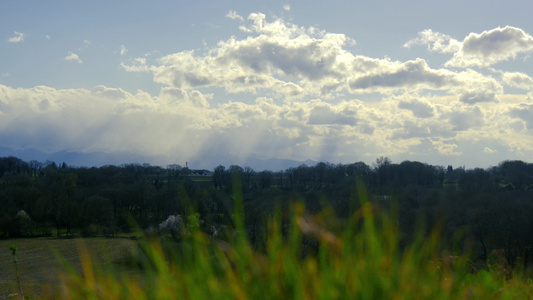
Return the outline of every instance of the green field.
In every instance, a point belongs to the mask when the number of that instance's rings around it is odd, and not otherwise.
[[[60,282],[60,274],[67,272],[65,265],[70,265],[78,272],[82,272],[80,254],[85,248],[91,255],[93,264],[100,266],[105,270],[108,266],[114,270],[118,270],[121,262],[129,258],[136,247],[137,241],[127,238],[88,238],[84,239],[78,238],[67,239],[47,238],[26,238],[22,239],[0,240],[0,299],[4,299],[7,295],[19,292],[16,277],[16,267],[14,263],[14,258],[9,248],[12,244],[18,248],[17,255],[19,272],[25,296],[43,296],[50,292],[58,289]],[[122,268],[123,273],[131,270]]]
[[[55,239],[51,238],[23,239],[0,241],[0,263],[2,267],[0,274],[1,300],[17,292],[16,272],[9,246],[15,243],[19,249],[19,270],[25,295],[30,298],[65,299],[532,299],[533,289],[531,278],[522,270],[504,270],[501,265],[493,264],[484,269],[474,270],[468,256],[452,256],[440,247],[438,230],[427,236],[420,235],[411,245],[400,246],[398,232],[393,218],[374,214],[370,204],[365,204],[346,228],[339,231],[329,225],[327,214],[307,215],[302,206],[292,207],[291,220],[284,229],[279,215],[272,218],[269,224],[265,250],[254,250],[243,233],[243,216],[235,215],[236,231],[223,241],[204,234],[194,223],[189,223],[186,234],[179,243],[166,237],[135,240],[124,238]],[[65,265],[56,258],[61,256],[75,271],[65,274]],[[305,244],[310,241],[317,241],[317,252],[309,251]],[[134,269],[130,263],[133,257],[140,258]]]
[[[139,238],[76,238],[68,239],[44,238],[0,240],[0,299],[16,298],[18,293],[17,272],[9,246],[17,245],[18,271],[26,298],[67,299],[496,299],[533,299],[532,270],[519,269],[519,263],[513,268],[504,261],[489,259],[487,265],[477,266],[467,252],[456,255],[441,244],[442,237],[437,229],[430,232],[421,229],[408,244],[402,243],[396,213],[390,214],[373,206],[361,192],[361,206],[343,223],[328,209],[315,214],[308,213],[303,204],[295,203],[282,212],[280,207],[267,221],[267,229],[260,238],[264,239],[263,248],[255,248],[247,237],[242,197],[238,193],[235,198],[232,225],[222,234],[215,236],[202,231],[199,214],[188,215],[179,237],[161,233]]]

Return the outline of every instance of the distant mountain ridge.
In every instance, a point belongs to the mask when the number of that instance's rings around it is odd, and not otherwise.
[[[315,166],[318,162],[312,160],[298,161],[286,159],[267,159],[263,160],[254,158],[249,158],[246,162],[245,166],[248,166],[255,170],[265,170],[276,171],[283,170],[294,167],[297,167],[303,164],[310,166]]]
[[[230,157],[232,156],[211,158],[211,161],[202,160],[180,161],[169,162],[169,158],[160,156],[160,157],[147,156],[131,153],[117,153],[95,152],[86,153],[80,152],[72,152],[64,151],[48,153],[32,148],[27,149],[15,150],[0,146],[0,157],[13,156],[21,159],[25,161],[35,160],[41,162],[52,161],[58,163],[64,162],[69,165],[73,166],[88,167],[98,167],[106,165],[118,165],[136,163],[147,163],[164,167],[170,164],[178,164],[185,167],[186,162],[191,169],[206,169],[211,170],[221,164],[227,167],[231,165],[238,165],[242,167],[249,167],[257,171],[267,170],[274,171],[278,171],[302,165],[313,166],[318,163],[312,160],[298,161],[296,160],[272,158],[268,159],[261,159],[252,157],[242,158]]]

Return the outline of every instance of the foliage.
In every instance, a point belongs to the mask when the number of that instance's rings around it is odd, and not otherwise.
[[[327,212],[312,216],[307,214],[301,203],[291,206],[288,231],[284,233],[283,218],[280,210],[270,219],[265,251],[255,251],[244,234],[244,213],[234,213],[235,234],[225,242],[214,239],[200,230],[199,226],[191,226],[192,232],[168,255],[164,250],[164,240],[146,238],[141,242],[141,246],[148,259],[144,261],[145,275],[141,278],[130,277],[126,274],[103,272],[93,266],[89,256],[83,256],[83,274],[71,273],[64,279],[62,287],[55,296],[68,299],[254,299],[525,299],[533,297],[533,288],[529,281],[516,274],[512,279],[507,279],[494,272],[486,271],[472,272],[472,265],[466,256],[454,257],[441,250],[439,231],[434,230],[428,237],[421,231],[409,245],[401,248],[394,210],[390,215],[379,210],[367,199],[364,189],[360,188],[360,206],[351,216],[348,223],[339,231],[327,225]],[[318,246],[316,252],[304,252],[302,240],[314,239]],[[242,206],[242,199],[238,196],[234,197],[236,207]],[[194,223],[195,215],[189,220]]]
[[[281,211],[282,232],[287,233],[289,223],[288,208],[295,203],[304,203],[308,213],[318,213],[328,208],[339,217],[339,223],[346,223],[354,211],[360,208],[358,190],[354,183],[357,178],[362,178],[368,189],[369,198],[375,206],[385,209],[397,206],[400,246],[408,245],[414,241],[420,224],[425,224],[425,235],[439,227],[442,246],[455,255],[469,254],[480,268],[489,268],[489,258],[492,251],[503,249],[503,254],[512,268],[521,268],[527,271],[531,268],[533,240],[533,219],[528,212],[533,211],[533,164],[519,161],[504,161],[497,166],[486,169],[447,168],[411,161],[396,163],[385,157],[378,158],[372,167],[360,162],[349,164],[333,164],[321,162],[313,166],[302,165],[298,167],[276,172],[266,170],[258,172],[250,168],[233,165],[228,167],[218,166],[211,172],[207,170],[193,170],[175,165],[164,167],[134,164],[85,168],[79,168],[51,162],[41,163],[34,161],[28,163],[12,156],[0,159],[0,238],[10,238],[51,235],[53,231],[56,236],[115,236],[130,229],[130,224],[135,223],[143,229],[155,228],[171,216],[182,216],[184,227],[191,222],[186,218],[192,210],[198,214],[198,225],[203,231],[224,233],[226,227],[236,225],[232,213],[237,209],[244,211],[243,230],[254,250],[265,251],[268,223],[278,204]],[[235,207],[232,198],[238,195],[243,199],[242,208]],[[181,235],[176,227],[170,233],[179,241]]]

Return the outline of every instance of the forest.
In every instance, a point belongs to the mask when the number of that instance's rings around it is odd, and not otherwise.
[[[321,162],[313,166],[303,165],[277,172],[259,171],[235,165],[217,167],[213,170],[194,170],[178,165],[163,167],[140,164],[94,167],[71,167],[64,163],[30,161],[26,162],[15,157],[2,157],[0,163],[0,238],[7,238],[53,236],[62,237],[112,236],[131,230],[133,224],[145,230],[157,230],[172,217],[196,216],[203,231],[213,235],[225,228],[233,226],[233,199],[237,194],[243,197],[246,235],[253,248],[260,251],[266,247],[264,234],[268,219],[279,209],[284,214],[292,204],[301,203],[309,215],[326,211],[335,216],[339,227],[360,207],[359,190],[363,186],[375,208],[396,216],[401,245],[411,244],[418,233],[429,234],[437,229],[440,233],[441,245],[460,255],[469,250],[475,261],[486,262],[493,251],[501,251],[510,265],[530,265],[532,260],[533,234],[533,164],[520,161],[505,161],[486,169],[471,169],[436,166],[414,161],[394,163],[385,157],[380,157],[370,166],[362,162],[347,164],[333,164]],[[310,251],[317,245],[307,241]]]

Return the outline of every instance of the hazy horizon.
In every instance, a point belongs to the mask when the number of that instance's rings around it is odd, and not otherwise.
[[[377,157],[387,156],[394,162],[409,160],[431,164],[487,168],[506,160],[533,161],[533,80],[531,56],[533,52],[533,26],[526,1],[474,1],[420,2],[420,1],[348,3],[340,1],[295,1],[243,2],[129,1],[65,3],[56,1],[2,2],[0,8],[0,154],[11,155],[63,155],[68,164],[69,155],[96,160],[128,158],[158,165],[198,162],[201,167],[219,164],[240,164],[253,160],[323,161],[332,163],[373,162]]]

